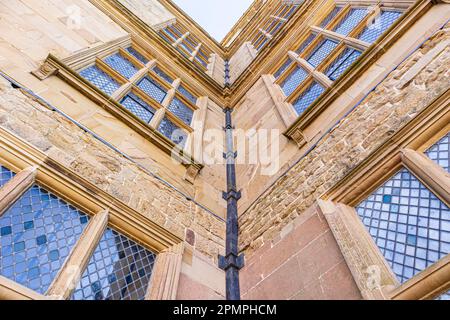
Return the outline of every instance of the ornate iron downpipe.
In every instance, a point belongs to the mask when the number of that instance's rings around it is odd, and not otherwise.
[[[239,270],[244,266],[244,259],[243,254],[239,256],[238,239],[239,226],[238,225],[238,211],[237,202],[241,197],[241,193],[237,191],[236,182],[236,174],[235,161],[237,154],[234,150],[233,135],[233,129],[231,115],[232,110],[227,107],[224,111],[226,115],[226,124],[225,128],[226,136],[226,152],[224,156],[226,160],[227,180],[227,192],[223,192],[223,197],[227,202],[227,215],[226,238],[226,249],[225,256],[219,256],[219,267],[226,272],[226,296],[227,300],[240,300]]]

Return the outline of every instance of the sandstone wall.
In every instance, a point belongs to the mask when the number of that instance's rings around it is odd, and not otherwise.
[[[159,1],[155,0],[120,0],[121,3],[143,21],[150,26],[155,26],[164,24],[169,22],[173,22],[175,18]]]
[[[229,64],[230,72],[229,74],[230,78],[230,83],[233,83],[242,73],[250,64],[255,58],[257,53],[253,46],[250,42],[245,42],[236,52],[229,60]]]

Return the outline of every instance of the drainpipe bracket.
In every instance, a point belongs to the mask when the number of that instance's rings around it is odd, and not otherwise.
[[[223,199],[227,201],[231,198],[233,198],[237,201],[241,199],[241,191],[237,191],[233,190],[229,192],[223,192],[222,195]]]
[[[245,259],[244,254],[239,255],[239,256],[232,253],[231,253],[226,256],[219,255],[219,268],[225,271],[231,268],[238,269],[236,270],[241,270],[245,265]]]
[[[223,157],[224,159],[228,159],[229,154],[230,155],[236,159],[238,155],[238,152],[237,151],[233,153],[223,153]]]

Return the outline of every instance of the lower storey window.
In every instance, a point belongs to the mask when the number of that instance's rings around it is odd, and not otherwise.
[[[360,217],[391,267],[399,281],[403,283],[450,253],[450,209],[430,191],[414,176],[406,169],[402,169],[356,208]]]

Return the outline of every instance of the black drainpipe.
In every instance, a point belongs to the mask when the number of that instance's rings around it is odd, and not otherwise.
[[[223,192],[223,197],[227,202],[227,214],[226,241],[225,256],[219,256],[219,267],[226,272],[226,296],[227,300],[240,300],[239,271],[244,265],[244,255],[239,256],[238,239],[238,234],[239,230],[238,223],[238,211],[237,202],[241,197],[241,193],[237,191],[236,182],[236,177],[235,160],[238,154],[234,152],[233,139],[233,129],[231,115],[232,110],[227,107],[224,111],[226,115],[226,124],[225,128],[226,136],[226,152],[223,157],[226,159],[227,181],[227,192]]]

